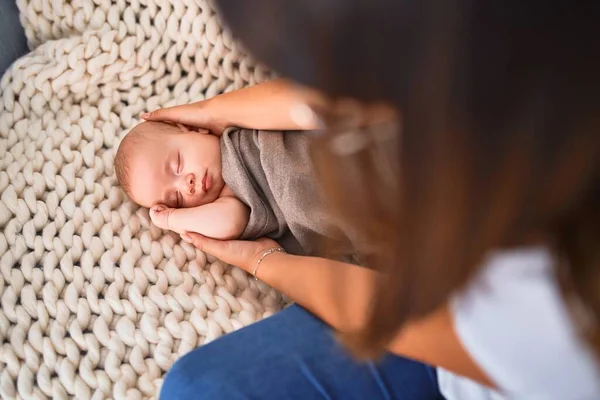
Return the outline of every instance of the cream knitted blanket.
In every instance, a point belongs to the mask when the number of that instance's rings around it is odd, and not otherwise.
[[[132,205],[117,186],[113,171],[113,157],[121,136],[136,123],[142,111],[193,101],[264,80],[269,73],[244,55],[221,25],[207,0],[17,0],[31,50],[8,70],[1,81],[0,120],[0,398],[136,399],[157,397],[163,375],[177,358],[198,346],[273,313],[281,307],[281,297],[266,285],[257,283],[242,271],[207,257],[189,245],[151,225],[147,212]]]

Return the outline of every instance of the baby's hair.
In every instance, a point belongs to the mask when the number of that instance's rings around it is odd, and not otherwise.
[[[124,192],[131,198],[130,171],[130,166],[129,161],[130,155],[136,145],[142,141],[143,136],[142,129],[139,129],[140,124],[131,130],[123,139],[120,144],[117,151],[114,162],[114,166],[117,180]]]

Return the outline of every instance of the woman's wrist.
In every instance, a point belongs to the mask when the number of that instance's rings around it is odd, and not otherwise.
[[[262,262],[268,257],[273,254],[277,252],[281,253],[285,253],[285,251],[282,247],[276,246],[278,247],[272,247],[263,251],[257,261],[255,261],[254,267],[252,271],[252,275],[254,276],[255,280],[258,280],[258,272]]]
[[[279,130],[289,130],[306,129],[297,125],[290,116],[291,107],[298,104],[315,103],[318,96],[314,91],[301,87],[293,83],[280,79],[266,82],[216,96],[207,100],[202,104],[205,114],[210,116],[211,120],[225,129],[231,126],[250,129]]]
[[[277,271],[277,266],[286,262],[286,258],[290,257],[290,255],[283,251],[275,251],[269,254],[260,261],[259,269],[256,267],[260,259],[265,252],[264,251],[257,255],[250,266],[248,267],[247,272],[254,275],[256,278],[272,286],[276,283]],[[253,273],[256,268],[256,274]]]

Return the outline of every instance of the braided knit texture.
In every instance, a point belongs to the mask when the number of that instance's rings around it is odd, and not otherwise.
[[[156,398],[166,371],[178,357],[222,335],[254,322],[281,309],[282,296],[261,282],[256,282],[243,271],[207,256],[174,235],[152,226],[147,211],[132,204],[116,184],[112,163],[120,138],[137,123],[143,111],[199,100],[268,79],[270,73],[245,55],[219,21],[211,3],[205,0],[17,0],[31,52],[14,63],[1,79],[0,122],[0,397],[4,399],[22,398],[133,399]]]

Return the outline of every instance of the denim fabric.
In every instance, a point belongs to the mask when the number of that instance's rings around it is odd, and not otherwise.
[[[0,0],[0,78],[7,68],[19,57],[27,52],[27,44],[24,32],[19,20],[19,12],[17,8],[15,0]]]
[[[191,352],[176,362],[166,376],[160,396],[161,400],[182,399],[296,399],[300,400],[319,399],[366,399],[370,400],[387,399],[419,400],[443,398],[439,392],[435,369],[421,363],[388,354],[378,363],[357,363],[336,341],[330,328],[301,307],[293,305],[269,318],[220,338]]]

